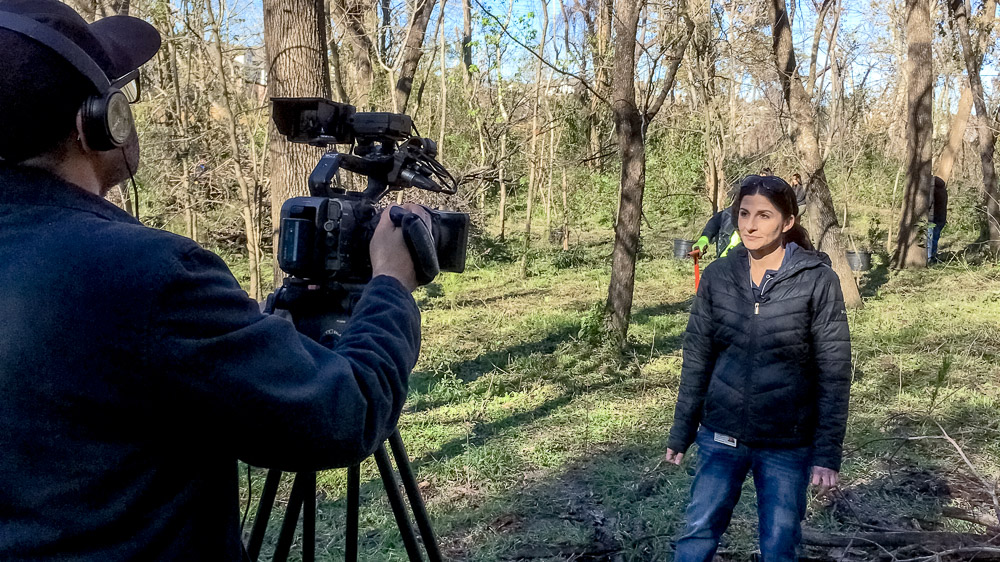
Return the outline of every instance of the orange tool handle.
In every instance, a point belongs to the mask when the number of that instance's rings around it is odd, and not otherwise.
[[[694,269],[695,289],[697,293],[700,281],[700,270],[699,263],[700,251],[696,249],[689,253],[688,255],[693,258],[694,262]]]

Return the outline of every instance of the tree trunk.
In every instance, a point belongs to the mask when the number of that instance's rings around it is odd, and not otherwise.
[[[611,30],[613,23],[612,11],[614,11],[613,0],[597,0],[597,5],[596,31],[591,27],[594,44],[592,48],[592,62],[594,66],[595,84],[597,90],[607,97],[608,91],[611,86],[608,79],[608,55],[611,39]],[[601,136],[604,130],[601,115],[601,101],[591,93],[590,104],[588,136],[590,145],[590,158],[588,162],[593,169],[603,171],[604,167],[604,158],[600,156],[603,149]],[[588,17],[589,19],[590,2],[587,2]]]
[[[813,40],[811,48],[809,71],[805,88],[808,96],[812,97],[816,94],[815,89],[815,84],[817,77],[817,60],[824,27],[824,23],[827,13],[836,0],[823,0],[821,5],[814,25]]]
[[[569,251],[569,217],[568,192],[566,171],[563,167],[562,174],[562,193],[563,215],[562,236],[561,238],[563,251]]]
[[[839,225],[826,178],[815,126],[812,104],[797,72],[791,32],[784,0],[770,0],[769,5],[773,37],[772,47],[785,101],[791,115],[791,136],[805,176],[803,180],[808,189],[808,201],[809,229],[818,249],[829,255],[834,271],[838,274],[847,306],[856,308],[864,305],[847,261]]]
[[[983,237],[988,240],[991,253],[1000,253],[1000,194],[994,159],[996,139],[992,116],[987,109],[984,91],[980,75],[981,54],[973,52],[969,30],[967,4],[962,0],[952,0],[950,7],[959,28],[959,36],[965,61],[977,117],[979,146],[984,185],[983,189],[986,213]]]
[[[950,182],[956,157],[962,144],[973,104],[972,93],[970,87],[964,87],[958,103],[957,111],[950,123],[948,142],[939,156],[936,174],[946,182]]]
[[[164,41],[166,48],[175,114],[170,121],[174,129],[173,133],[179,139],[188,134],[188,126],[180,82],[181,74],[177,63],[176,42],[172,41],[174,25],[172,18],[168,17],[163,27],[167,35],[168,40]],[[186,148],[178,149],[178,155],[181,165],[181,175],[184,192],[183,199],[184,203],[185,233],[187,237],[198,242],[198,215],[195,211],[195,196],[191,179],[192,168]],[[128,211],[132,214],[129,207]]]
[[[347,79],[345,76],[341,59],[340,50],[336,39],[332,37],[332,29],[327,28],[331,33],[331,38],[328,42],[330,47],[329,54],[331,61],[331,68],[333,75],[333,80],[340,102],[351,104],[351,99],[345,86]]]
[[[932,121],[932,101],[934,77],[932,71],[932,31],[930,19],[930,0],[906,0],[906,33],[908,54],[906,64],[908,91],[908,109],[906,129],[907,139],[907,169],[903,208],[899,224],[897,242],[892,263],[897,269],[927,267],[927,251],[919,246],[919,224],[926,219],[932,182],[931,167],[933,130]]]
[[[507,144],[508,136],[505,128],[501,136],[500,158],[498,174],[499,188],[499,235],[498,237],[501,241],[505,239],[506,208],[507,200],[507,189],[505,181],[505,164],[507,149]]]
[[[955,160],[962,144],[973,104],[973,100],[971,87],[967,84],[962,89],[962,93],[958,105],[957,111],[950,124],[948,143],[943,149],[938,161],[937,176],[942,178],[946,183],[950,182]],[[992,34],[992,26],[996,14],[997,0],[986,0],[983,9],[983,26],[980,30],[977,40],[980,54],[986,51]]]
[[[548,23],[548,15],[546,3],[542,1],[542,30],[536,63],[534,97],[532,107],[531,134],[529,153],[529,173],[524,240],[521,259],[521,277],[527,276],[528,256],[530,251],[533,205],[534,198],[539,181],[541,160],[538,145],[538,117],[540,104],[542,80],[542,59],[546,42]]]
[[[447,79],[446,56],[446,48],[443,22],[445,9],[447,0],[442,0],[440,10],[441,14],[438,24],[440,59],[440,95],[439,116],[438,157],[439,161],[444,161],[444,141],[446,128],[447,102]]]
[[[413,80],[420,58],[423,53],[423,44],[430,17],[435,4],[434,0],[418,0],[410,17],[410,23],[407,33],[402,55],[402,63],[399,76],[395,86],[395,106],[397,112],[405,113],[410,93],[412,89]],[[442,13],[445,8],[442,4]]]
[[[322,0],[264,0],[263,7],[264,34],[267,64],[270,70],[267,87],[269,97],[308,96],[331,97],[331,87],[326,52],[325,23],[320,19],[324,12]],[[320,155],[315,148],[289,142],[273,128],[272,122],[269,142],[272,236],[275,260],[274,281],[276,287],[283,276],[277,265],[278,239],[281,205],[289,197],[308,194],[307,179]]]
[[[462,0],[463,14],[463,25],[461,51],[462,55],[463,83],[467,88],[472,77],[472,38],[471,15],[471,0]]]
[[[625,347],[633,297],[636,259],[639,247],[643,197],[645,184],[645,153],[642,117],[636,103],[634,79],[636,39],[638,19],[645,0],[619,0],[615,9],[614,60],[613,65],[612,110],[617,133],[621,163],[620,196],[612,258],[612,267],[606,311],[609,333],[620,349]]]
[[[354,52],[352,57],[355,67],[356,96],[351,96],[360,109],[371,106],[374,102],[372,90],[375,81],[373,59],[374,46],[365,28],[363,20],[363,9],[364,3],[351,0],[331,0],[331,17],[335,18],[343,25],[345,30],[343,36]],[[294,0],[288,5],[309,4],[301,0]],[[293,55],[306,57],[316,56],[321,53]],[[281,1],[273,0],[275,7],[281,5]],[[295,11],[293,9],[287,17],[294,18]],[[322,52],[325,59],[325,48]]]
[[[549,155],[548,164],[546,168],[547,178],[547,192],[545,213],[546,217],[546,233],[547,237],[551,231],[551,224],[553,201],[553,191],[552,187],[554,170],[555,155],[557,146],[561,141],[562,132],[561,129],[558,138],[555,132],[554,117],[549,97],[547,96],[545,101],[547,120],[549,128]],[[546,92],[551,86],[552,74],[550,71],[546,84]]]
[[[505,181],[505,173],[507,154],[508,135],[510,124],[510,117],[503,100],[502,53],[501,47],[498,43],[496,47],[497,65],[497,102],[502,118],[502,130],[500,140],[500,154],[498,162],[499,190],[499,240],[504,240],[505,236],[507,189]],[[509,5],[513,7],[513,2]]]

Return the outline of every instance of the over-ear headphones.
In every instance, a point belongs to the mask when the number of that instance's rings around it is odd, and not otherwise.
[[[116,149],[124,145],[133,131],[133,118],[128,99],[120,89],[115,87],[94,59],[79,46],[65,36],[49,27],[31,18],[7,12],[0,12],[0,27],[21,34],[42,44],[58,54],[75,68],[94,85],[99,93],[88,97],[81,106],[82,128],[87,146],[94,150],[104,151]]]

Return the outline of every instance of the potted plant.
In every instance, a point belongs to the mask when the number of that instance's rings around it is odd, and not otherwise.
[[[872,248],[876,247],[880,239],[885,235],[878,217],[871,217],[868,221],[868,227],[865,240],[864,245],[859,248],[855,243],[853,236],[849,236],[851,247],[847,252],[847,258],[849,265],[853,271],[860,272],[869,271],[872,267]]]

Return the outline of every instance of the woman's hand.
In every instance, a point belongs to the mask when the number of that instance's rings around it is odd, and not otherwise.
[[[670,463],[677,465],[679,465],[684,457],[684,453],[675,451],[669,448],[668,448],[665,456],[665,460]]]
[[[836,488],[839,482],[839,472],[828,468],[817,466],[812,467],[812,474],[811,485],[819,487],[820,496],[828,491]]]

